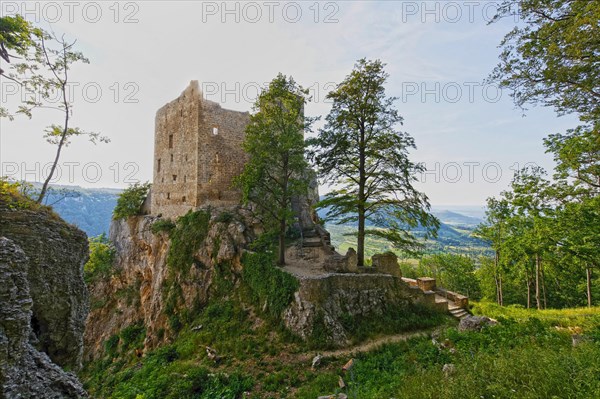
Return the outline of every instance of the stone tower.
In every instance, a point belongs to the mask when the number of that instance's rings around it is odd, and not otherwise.
[[[155,124],[154,169],[151,199],[151,212],[156,215],[161,213],[164,217],[175,218],[184,214],[191,209],[206,205],[219,206],[236,205],[240,200],[240,193],[232,187],[232,179],[240,174],[247,159],[242,147],[246,127],[250,119],[249,113],[223,109],[218,103],[204,100],[197,81],[192,81],[179,97],[157,110]]]

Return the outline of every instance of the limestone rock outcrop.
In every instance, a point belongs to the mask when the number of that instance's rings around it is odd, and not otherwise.
[[[128,326],[138,323],[146,327],[146,336],[143,349],[151,349],[168,340],[170,332],[169,315],[166,310],[170,289],[168,285],[169,281],[176,281],[176,287],[179,292],[179,307],[185,309],[192,309],[208,302],[216,271],[214,265],[221,264],[231,268],[233,275],[239,274],[241,267],[240,259],[245,246],[256,234],[256,223],[244,208],[233,207],[229,208],[213,208],[205,239],[195,253],[193,262],[184,277],[169,271],[167,260],[171,243],[167,232],[152,233],[152,225],[161,218],[154,216],[140,216],[111,222],[110,240],[116,248],[115,273],[110,279],[96,282],[90,287],[92,309],[88,318],[85,335],[86,360],[98,359],[102,354],[104,342]],[[224,211],[230,220],[223,220],[220,216]]]
[[[350,333],[344,326],[344,317],[351,317],[356,319],[377,317],[391,307],[402,307],[412,303],[420,303],[426,306],[434,307],[433,297],[425,295],[422,291],[415,287],[411,287],[399,278],[391,275],[383,274],[368,274],[332,273],[318,277],[299,277],[300,287],[295,294],[293,302],[285,311],[283,317],[284,323],[292,332],[305,339],[309,338],[313,332],[316,323],[322,324],[328,341],[337,346],[344,346]]]
[[[9,239],[24,252],[28,259],[27,277],[28,288],[32,302],[31,311],[31,323],[32,331],[35,336],[35,347],[42,352],[46,353],[53,362],[60,366],[75,370],[81,367],[85,321],[89,310],[88,291],[83,279],[83,266],[88,258],[88,242],[85,233],[60,219],[57,215],[42,207],[33,206],[19,206],[17,202],[0,197],[0,235]]]
[[[38,351],[30,341],[37,341],[32,326],[33,309],[35,306],[34,291],[30,289],[30,276],[29,271],[30,261],[23,250],[12,241],[4,237],[0,237],[0,397],[9,399],[14,398],[84,398],[88,396],[75,376],[64,371],[50,360],[46,353]]]
[[[496,325],[497,321],[484,316],[474,316],[470,315],[461,319],[458,328],[458,330],[462,332],[467,331],[480,331],[484,328],[490,326]]]

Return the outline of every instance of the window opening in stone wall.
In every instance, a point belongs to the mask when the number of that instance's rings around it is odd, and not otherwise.
[[[158,159],[157,164],[157,172],[160,172],[161,170],[161,159]]]
[[[170,193],[167,193],[167,199],[170,199]]]
[[[173,175],[172,178],[173,176],[173,182],[176,182],[177,178],[177,175]]]
[[[218,127],[213,127],[213,135],[218,135]]]
[[[185,204],[186,200],[186,196],[183,196],[182,198],[182,202],[184,202]]]
[[[173,147],[173,135],[169,135],[169,148],[172,149]]]
[[[188,182],[187,181],[187,177],[188,176],[184,175],[184,183]]]

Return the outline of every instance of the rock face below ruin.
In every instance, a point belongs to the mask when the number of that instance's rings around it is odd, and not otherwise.
[[[435,310],[436,308],[435,297],[433,293],[426,293],[415,287],[411,287],[400,278],[389,274],[372,274],[332,273],[317,277],[299,277],[300,287],[295,294],[294,299],[283,315],[284,323],[291,331],[305,339],[311,336],[316,323],[321,323],[327,335],[327,340],[337,346],[344,346],[351,332],[344,327],[344,317],[351,317],[357,319],[379,317],[388,309],[397,307],[401,308],[411,304],[418,303]]]
[[[29,341],[34,337],[31,326],[32,312],[35,303],[30,287],[28,270],[30,261],[23,250],[12,241],[4,237],[0,237],[0,397],[9,399],[14,398],[84,398],[88,396],[75,376],[65,372],[50,360],[46,354],[37,350]]]
[[[88,258],[88,242],[85,233],[73,226],[68,224],[47,209],[21,205],[28,203],[25,199],[0,198],[0,235],[9,239],[24,252],[28,259],[26,277],[32,302],[31,327],[36,338],[35,347],[48,355],[53,362],[60,366],[76,370],[81,367],[85,321],[89,310],[87,289],[83,279],[83,266]]]
[[[116,250],[114,273],[110,278],[94,282],[90,287],[92,308],[87,323],[85,335],[86,361],[99,358],[103,353],[103,343],[122,330],[132,325],[144,325],[146,334],[144,345],[145,350],[154,348],[168,340],[172,331],[169,322],[172,312],[168,311],[169,294],[178,293],[178,309],[192,309],[208,302],[216,271],[215,264],[226,265],[232,270],[234,276],[241,271],[240,259],[244,248],[255,235],[253,220],[244,209],[234,207],[219,209],[213,208],[207,227],[206,237],[194,254],[187,273],[170,272],[167,262],[171,242],[167,232],[152,233],[152,225],[161,218],[154,216],[139,216],[111,222],[110,239]],[[226,221],[222,215],[227,215],[232,219]]]

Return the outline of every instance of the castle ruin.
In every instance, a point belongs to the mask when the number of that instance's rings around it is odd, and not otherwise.
[[[247,156],[242,147],[246,127],[250,120],[249,113],[224,109],[217,103],[204,99],[197,80],[192,81],[179,97],[157,110],[155,122],[154,168],[151,198],[151,213],[174,219],[192,210],[202,206],[226,206],[237,205],[241,198],[240,192],[232,187],[233,178],[242,172]]]

